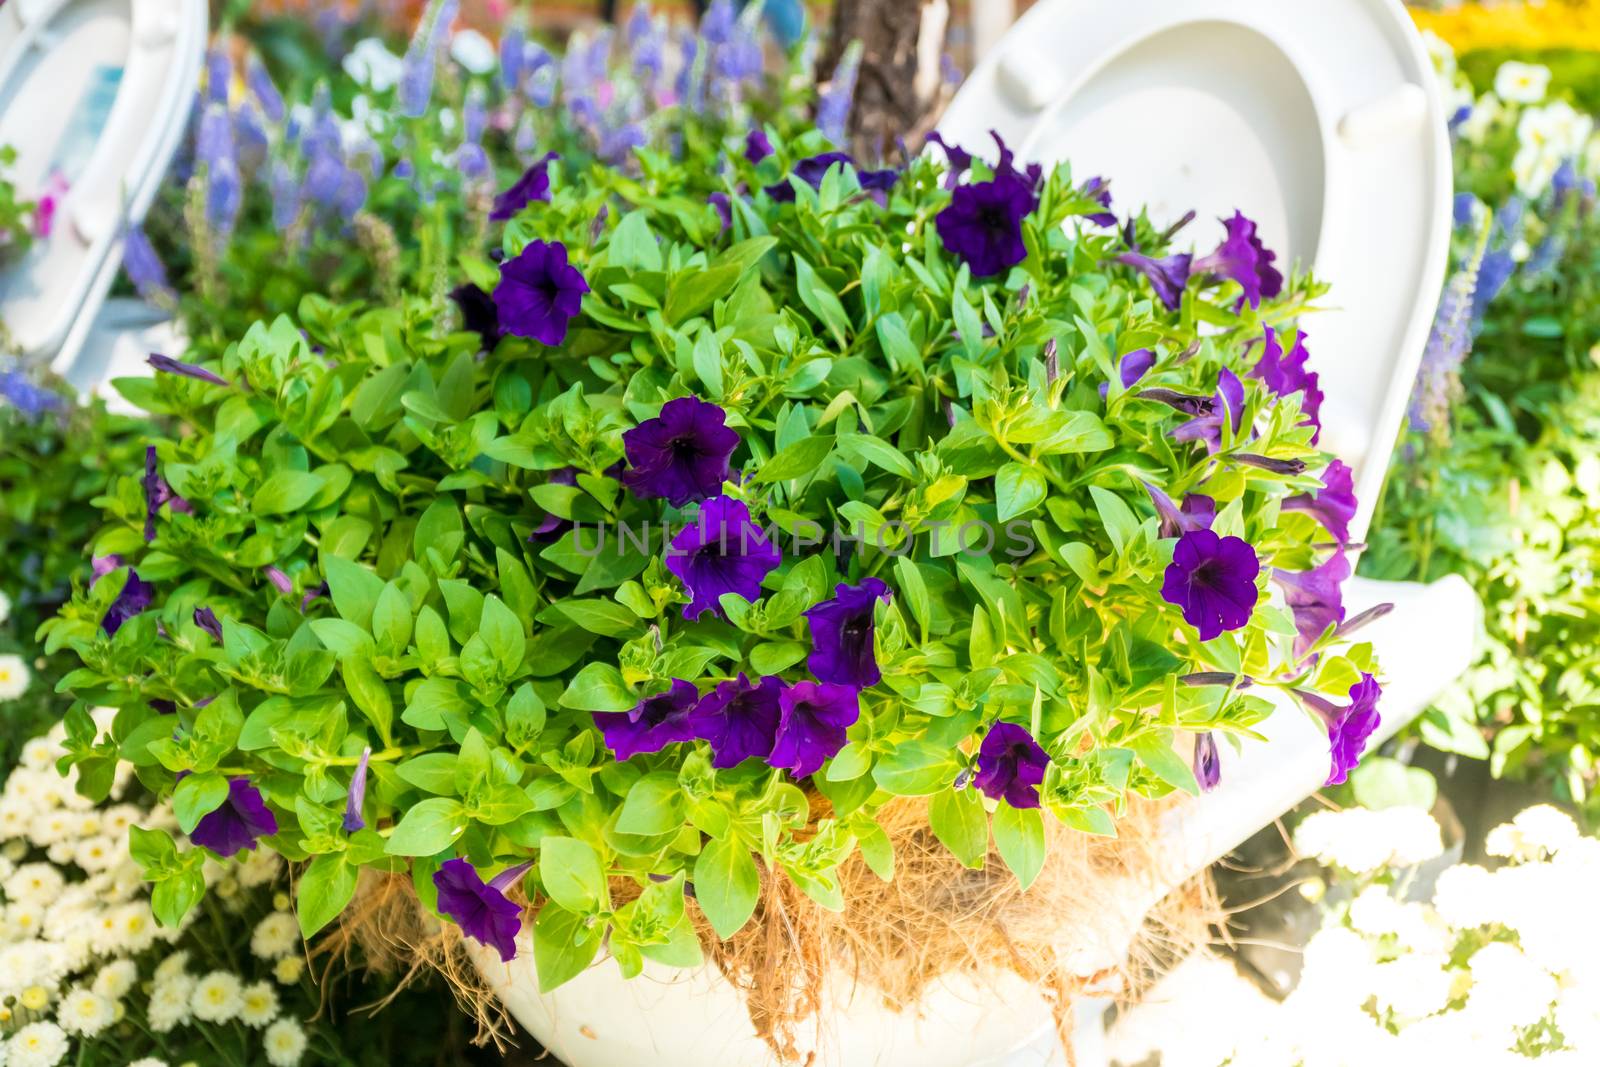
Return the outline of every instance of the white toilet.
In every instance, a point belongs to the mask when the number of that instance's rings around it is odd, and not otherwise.
[[[15,178],[23,195],[33,199],[64,180],[52,233],[0,270],[0,315],[26,360],[44,362],[82,388],[93,387],[111,375],[104,343],[83,362],[77,358],[92,330],[99,328],[104,342],[115,338],[98,319],[102,304],[121,265],[123,228],[143,218],[166,174],[190,115],[206,43],[206,0],[13,0],[0,6],[0,143],[18,148]],[[139,328],[146,329],[152,316],[141,314]]]

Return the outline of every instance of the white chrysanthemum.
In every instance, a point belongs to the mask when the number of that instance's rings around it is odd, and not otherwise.
[[[43,737],[35,737],[25,742],[19,753],[19,766],[35,771],[49,771],[62,753],[58,745]]]
[[[165,957],[153,972],[153,981],[158,984],[171,981],[185,975],[190,953],[186,950],[178,950]]]
[[[64,1059],[69,1050],[69,1039],[59,1026],[46,1020],[25,1025],[13,1035],[7,1045],[7,1067],[53,1067]]]
[[[144,1057],[130,1063],[127,1067],[170,1067],[165,1061],[155,1057]]]
[[[25,836],[33,815],[31,805],[10,797],[0,800],[0,840],[15,841]]]
[[[13,700],[21,696],[27,689],[31,680],[31,674],[26,663],[20,656],[13,654],[2,654],[0,658],[0,702]]]
[[[1493,875],[1482,867],[1469,864],[1457,864],[1442,871],[1436,883],[1432,905],[1443,920],[1454,928],[1469,929],[1492,924],[1499,919],[1498,899]]]
[[[26,902],[17,902],[6,907],[3,916],[4,929],[7,937],[14,940],[25,940],[39,936],[44,924],[44,910],[40,905]]]
[[[143,814],[137,806],[130,804],[119,804],[108,807],[101,812],[101,818],[103,831],[119,841],[125,840],[132,826],[138,825]]]
[[[274,980],[283,985],[291,985],[299,981],[304,969],[304,960],[298,956],[287,956],[275,962],[273,970]]]
[[[57,1015],[58,1024],[68,1033],[91,1037],[97,1035],[115,1020],[115,1006],[112,1000],[87,989],[78,988],[70,991],[62,998]]]
[[[46,851],[46,856],[50,863],[59,867],[71,863],[75,849],[75,842],[69,839],[64,839],[51,845]]]
[[[32,843],[41,848],[46,848],[63,843],[69,843],[74,821],[71,813],[61,809],[54,809],[36,814],[28,823],[27,836]]]
[[[1406,954],[1392,961],[1378,964],[1371,969],[1372,990],[1380,1010],[1391,1011],[1407,1020],[1416,1020],[1443,1010],[1450,1000],[1456,975],[1448,969],[1448,957],[1431,954]]]
[[[188,1022],[191,1016],[190,999],[195,984],[193,979],[180,973],[164,981],[157,981],[151,992],[147,1015],[147,1020],[152,1030],[159,1033],[165,1033],[177,1026]]]
[[[120,943],[127,951],[135,954],[148,948],[155,943],[160,931],[148,902],[140,900],[121,905],[112,913]]]
[[[1503,100],[1526,104],[1539,103],[1546,95],[1551,77],[1551,70],[1545,66],[1512,61],[1501,63],[1495,75],[1494,90]]]
[[[1372,948],[1359,934],[1340,926],[1326,925],[1310,938],[1304,950],[1302,976],[1297,992],[1305,1000],[1324,999],[1330,1004],[1358,1004],[1369,996],[1370,972],[1376,960]]]
[[[1321,811],[1308,816],[1295,830],[1294,839],[1296,849],[1326,865],[1338,867],[1356,874],[1364,874],[1391,866],[1414,866],[1442,854],[1442,843],[1437,822],[1426,812],[1413,806],[1375,810],[1354,808],[1339,812]]]
[[[190,1010],[197,1019],[208,1022],[226,1022],[237,1016],[242,1006],[242,989],[240,979],[232,973],[221,971],[213,971],[201,978],[195,985],[190,997]]]
[[[89,873],[95,873],[108,869],[121,858],[121,853],[110,837],[97,835],[79,841],[74,851],[73,860],[80,868]]]
[[[302,1058],[307,1045],[306,1035],[297,1021],[286,1017],[276,1021],[268,1027],[263,1036],[264,1047],[268,1061],[275,1067],[296,1067]]]
[[[60,893],[65,883],[65,878],[55,867],[44,863],[28,863],[18,867],[0,888],[7,900],[14,902],[43,903],[48,902]]]
[[[277,1017],[279,1010],[279,1001],[276,992],[268,982],[260,981],[246,986],[242,992],[242,1004],[239,1014],[240,1020],[247,1025],[258,1029],[267,1025]]]
[[[1505,942],[1491,942],[1475,952],[1468,962],[1474,984],[1465,1009],[1498,1028],[1513,1029],[1533,1025],[1548,1014],[1558,994],[1557,981],[1515,946]]]
[[[251,952],[260,959],[274,960],[287,955],[295,950],[299,942],[299,929],[293,914],[282,911],[276,911],[269,914],[256,925],[251,938]]]
[[[132,988],[138,977],[137,965],[131,960],[122,959],[109,963],[102,967],[95,977],[91,987],[95,993],[114,1001],[121,1000]]]
[[[256,849],[248,854],[237,866],[235,875],[240,885],[246,888],[252,888],[266,884],[277,879],[283,868],[280,856],[266,849]]]
[[[1508,826],[1515,836],[1515,848],[1510,852],[1500,853],[1489,849],[1490,853],[1523,860],[1553,856],[1579,839],[1578,827],[1570,816],[1551,805],[1539,804],[1528,808],[1518,814]],[[1491,839],[1497,831],[1508,827],[1500,827],[1490,833]]]

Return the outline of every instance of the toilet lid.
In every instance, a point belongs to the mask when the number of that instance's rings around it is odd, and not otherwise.
[[[1452,175],[1445,119],[1429,57],[1399,0],[1322,0],[1309,4],[1259,0],[1040,0],[970,75],[939,123],[950,143],[988,147],[992,128],[1027,161],[1071,162],[1075,177],[1108,177],[1118,211],[1146,209],[1158,226],[1196,209],[1199,219],[1183,232],[1197,249],[1208,250],[1223,236],[1220,220],[1238,209],[1258,222],[1263,240],[1283,265],[1309,269],[1332,289],[1301,323],[1324,394],[1322,445],[1353,466],[1360,506],[1351,536],[1365,535],[1428,335],[1448,256]]]
[[[27,358],[51,360],[58,371],[67,370],[120,266],[125,224],[143,219],[181,139],[193,103],[206,37],[206,0],[18,0],[0,7],[0,142],[18,149],[13,176],[24,198],[54,197],[55,207],[50,235],[37,238],[26,255],[0,262],[0,317]]]

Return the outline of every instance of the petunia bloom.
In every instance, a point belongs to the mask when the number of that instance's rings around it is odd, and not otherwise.
[[[1217,389],[1207,410],[1175,428],[1171,433],[1172,439],[1180,441],[1201,441],[1209,452],[1215,454],[1222,447],[1222,428],[1225,420],[1235,435],[1240,431],[1244,409],[1244,385],[1228,367],[1220,368]]]
[[[154,446],[147,446],[145,458],[145,472],[141,482],[146,504],[146,511],[144,527],[144,538],[147,543],[155,539],[155,522],[161,506],[167,503],[175,512],[192,513],[192,506],[184,498],[175,493],[157,470],[157,454]]]
[[[1225,632],[1240,628],[1248,623],[1259,595],[1256,582],[1260,567],[1255,550],[1249,543],[1235,536],[1222,537],[1208,529],[1187,532],[1178,539],[1172,562],[1165,570],[1162,595],[1165,600],[1181,608],[1185,621],[1197,628],[1201,640],[1208,641]]]
[[[1163,538],[1174,537],[1195,530],[1209,530],[1215,519],[1216,510],[1214,498],[1203,494],[1187,494],[1181,506],[1176,505],[1162,490],[1149,483],[1144,484],[1160,519],[1159,536]]]
[[[974,276],[982,277],[1001,273],[1025,259],[1027,251],[1022,232],[1022,222],[1038,205],[1037,189],[1040,173],[1036,165],[1020,172],[1013,165],[1011,152],[995,133],[1001,156],[990,181],[969,183],[954,188],[950,203],[935,216],[935,226],[946,250],[966,263]]]
[[[1039,789],[1051,760],[1025,727],[1012,723],[997,722],[984,737],[978,753],[978,770],[972,782],[991,799],[1003,800],[1016,809],[1036,808],[1040,806]]]
[[[489,219],[496,222],[504,222],[513,218],[528,204],[535,201],[548,201],[550,197],[549,165],[559,158],[557,153],[550,152],[543,157],[533,162],[510,187],[496,196]]]
[[[148,608],[153,599],[154,585],[142,580],[134,570],[130,569],[123,587],[102,618],[101,624],[108,636],[114,636],[122,625]]]
[[[468,860],[457,857],[446,861],[434,874],[433,879],[437,894],[437,911],[453,920],[465,934],[482,944],[495,948],[504,962],[516,956],[516,939],[521,927],[522,907],[505,896],[504,891],[510,884],[501,885],[499,876],[486,885]],[[524,874],[528,866],[520,865],[509,870]]]
[[[1253,308],[1259,307],[1262,299],[1276,297],[1283,289],[1283,275],[1271,265],[1276,255],[1265,248],[1257,235],[1257,224],[1237,211],[1231,219],[1222,220],[1226,229],[1225,239],[1211,254],[1193,262],[1193,272],[1221,274],[1239,283],[1244,291],[1244,299]]]
[[[605,744],[619,761],[628,759],[637,754],[658,752],[668,744],[692,740],[695,735],[688,719],[700,696],[693,683],[674,679],[668,691],[646,697],[628,712],[597,712],[592,715],[604,738]]]
[[[1381,688],[1372,674],[1363,673],[1362,678],[1349,689],[1349,707],[1339,707],[1317,694],[1296,689],[1294,694],[1322,720],[1327,729],[1330,743],[1331,769],[1325,785],[1336,785],[1345,782],[1349,772],[1358,765],[1367,742],[1382,720],[1376,706],[1381,696]]]
[[[874,649],[875,630],[874,615],[876,601],[890,602],[890,589],[881,579],[867,576],[858,586],[838,585],[833,599],[821,603],[805,612],[811,628],[813,650],[806,663],[817,680],[864,688],[877,684],[881,676]]]
[[[1177,310],[1192,272],[1193,257],[1187,253],[1179,253],[1164,257],[1154,257],[1141,252],[1135,239],[1133,223],[1130,219],[1124,230],[1124,240],[1129,250],[1115,257],[1115,261],[1134,268],[1145,275],[1158,297],[1169,310]]]
[[[1116,226],[1117,217],[1111,210],[1112,196],[1108,181],[1096,175],[1086,180],[1078,190],[1078,194],[1098,203],[1103,210],[1085,216],[1089,222],[1102,227]]]
[[[347,801],[341,827],[348,833],[353,833],[364,828],[366,824],[363,815],[363,808],[368,779],[371,750],[370,746],[364,746],[347,792]]]
[[[548,345],[559,345],[565,340],[570,320],[580,312],[582,296],[590,291],[582,274],[568,263],[567,248],[561,243],[535,240],[526,245],[519,255],[501,265],[500,280],[493,294],[501,329],[512,335],[536,339]]]
[[[746,160],[753,165],[759,163],[773,154],[774,150],[764,130],[757,127],[749,130],[745,138],[743,155]]]
[[[492,296],[476,285],[468,283],[457,287],[449,293],[450,299],[457,305],[465,329],[479,334],[481,344],[486,349],[493,349],[502,336],[497,306]]]
[[[858,691],[850,686],[802,681],[784,690],[780,696],[780,719],[773,749],[767,761],[773,767],[789,770],[795,778],[803,778],[816,772],[824,762],[838,753],[847,742],[846,730],[858,720],[860,712]]]
[[[973,162],[972,154],[959,146],[950,144],[936,131],[927,134],[925,144],[937,145],[944,153],[948,165],[945,178],[944,188],[952,190],[957,187],[961,178],[970,168]]]
[[[683,610],[683,617],[692,621],[709,611],[721,612],[720,596],[731,593],[752,601],[759,597],[762,580],[781,563],[780,550],[752,520],[745,503],[728,497],[717,497],[703,503],[697,520],[674,536],[666,557],[666,568],[685,583],[692,600]]]
[[[278,833],[278,823],[259,792],[246,777],[230,778],[228,795],[221,805],[201,818],[189,836],[192,843],[209,849],[223,859],[242,851],[255,849],[257,838]]]
[[[1208,731],[1198,734],[1195,738],[1192,769],[1198,784],[1202,792],[1209,792],[1215,789],[1220,783],[1221,774],[1219,749],[1214,735]]]
[[[1313,494],[1298,494],[1282,502],[1281,510],[1307,512],[1340,544],[1348,543],[1350,538],[1349,527],[1357,509],[1352,470],[1340,460],[1334,459],[1322,474],[1324,488]]]
[[[893,187],[899,176],[899,171],[892,169],[870,170],[857,167],[852,157],[846,153],[833,151],[806,158],[796,162],[792,170],[792,176],[815,188],[819,188],[829,169],[836,163],[855,169],[859,185],[866,192],[884,192]],[[775,201],[783,203],[795,200],[795,189],[787,178],[776,183],[764,187],[764,191]]]
[[[1264,330],[1264,353],[1248,376],[1261,380],[1278,396],[1287,396],[1297,393],[1301,394],[1301,411],[1306,417],[1306,423],[1315,428],[1311,442],[1315,443],[1320,435],[1320,410],[1324,395],[1319,387],[1319,376],[1307,369],[1309,354],[1304,344],[1306,335],[1303,331],[1297,331],[1294,345],[1285,353],[1274,329],[1268,325]]]
[[[1285,599],[1293,614],[1297,631],[1294,649],[1297,658],[1302,658],[1330,625],[1336,626],[1344,621],[1346,613],[1342,601],[1342,585],[1351,575],[1351,566],[1343,551],[1338,551],[1320,566],[1306,572],[1291,572],[1274,568],[1273,579],[1285,590]]]
[[[1152,349],[1142,348],[1125,354],[1118,363],[1118,375],[1124,389],[1130,389],[1149,372],[1156,362],[1156,357]],[[1099,390],[1101,398],[1105,399],[1109,393],[1109,383],[1100,383]]]
[[[294,582],[283,570],[273,565],[263,567],[263,572],[271,584],[283,595],[291,595],[294,591]]]
[[[179,361],[158,353],[150,353],[147,359],[148,365],[158,372],[167,373],[228,387],[231,383],[216,374],[197,365]]]
[[[675,506],[717,495],[729,475],[729,459],[741,440],[738,433],[726,425],[726,413],[716,405],[691,396],[669,400],[657,416],[622,434],[629,468],[620,479],[635,495],[646,498],[664,498]]]
[[[203,606],[195,609],[193,613],[193,621],[200,628],[220,642],[223,638],[223,633],[221,625],[214,611],[209,606]]]
[[[781,713],[780,697],[784,687],[780,679],[768,676],[752,684],[742,672],[736,679],[721,683],[701,699],[689,716],[689,723],[695,737],[708,741],[713,752],[712,767],[720,769],[733,767],[750,758],[767,756],[772,752]]]

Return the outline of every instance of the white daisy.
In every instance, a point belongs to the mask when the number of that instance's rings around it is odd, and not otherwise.
[[[284,911],[275,911],[263,918],[254,929],[251,940],[251,952],[259,958],[271,960],[283,957],[294,951],[300,940],[298,926],[293,915]]]
[[[1517,103],[1532,104],[1543,100],[1548,90],[1551,74],[1549,68],[1541,65],[1509,61],[1501,64],[1496,73],[1494,87],[1495,93],[1503,99]]]
[[[213,971],[202,978],[196,983],[189,1002],[190,1010],[197,1019],[208,1022],[227,1022],[238,1015],[243,1003],[241,983],[237,975],[222,971]]]
[[[69,1050],[69,1043],[66,1035],[57,1024],[45,1021],[33,1023],[23,1027],[14,1034],[6,1047],[8,1052],[7,1067],[52,1067],[61,1062]]]
[[[242,1006],[239,1013],[240,1020],[247,1025],[256,1028],[264,1027],[277,1017],[279,1010],[279,1002],[277,994],[269,983],[263,981],[253,983],[245,987],[242,992]]]
[[[120,1000],[131,990],[138,977],[137,965],[131,960],[123,959],[105,965],[96,975],[91,988],[96,993],[114,1001]]]
[[[71,990],[62,1000],[57,1015],[58,1023],[66,1032],[92,1038],[108,1027],[115,1019],[115,1007],[112,1000],[87,989],[79,988]]]
[[[0,702],[13,700],[21,696],[27,689],[31,680],[31,674],[24,660],[15,654],[2,654],[0,658]]]
[[[300,1025],[294,1019],[285,1017],[268,1026],[263,1038],[267,1059],[274,1067],[295,1067],[299,1063],[307,1045],[306,1035]]]

